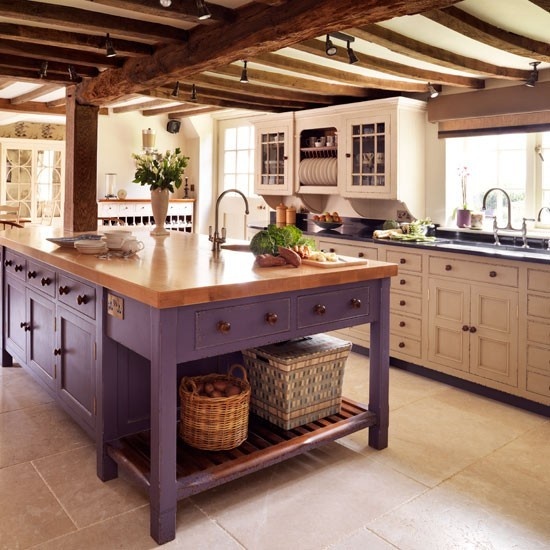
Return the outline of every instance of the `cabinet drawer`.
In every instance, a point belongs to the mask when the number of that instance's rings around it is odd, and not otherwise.
[[[152,216],[152,209],[150,203],[138,203],[134,205],[134,214],[136,217],[147,216]]]
[[[191,215],[193,212],[193,208],[192,204],[188,203],[169,203],[168,211],[168,215],[176,215],[180,216],[185,215]]]
[[[319,240],[319,248],[324,251],[333,252],[337,254],[345,256],[370,259],[374,260],[378,260],[378,251],[375,247],[371,247],[364,245],[352,245],[345,243],[337,243],[330,241]]]
[[[28,261],[26,274],[27,280],[30,286],[43,292],[52,297],[55,297],[56,291],[56,273],[52,270],[44,265],[36,262]]]
[[[531,372],[527,372],[527,390],[545,396],[550,397],[550,376],[546,376],[536,373]]]
[[[528,315],[531,315],[544,318],[546,319],[550,319],[550,297],[539,296],[530,294],[528,294],[527,299],[527,309]]]
[[[527,269],[527,286],[528,290],[533,290],[543,292],[550,292],[550,270],[545,271],[533,269]]]
[[[430,256],[429,261],[429,273],[434,275],[452,277],[473,281],[514,287],[518,287],[518,268],[515,267],[481,263],[455,259],[453,258],[443,258]]]
[[[421,276],[409,274],[410,273],[399,272],[397,276],[391,278],[391,289],[396,290],[417,293],[421,293],[422,289],[422,280]]]
[[[196,334],[195,341],[196,350],[221,345],[227,342],[231,342],[249,339],[255,336],[261,336],[286,332],[290,329],[290,299],[275,300],[231,307],[227,307],[204,310],[196,312],[195,317]]]
[[[410,252],[403,251],[395,249],[397,250],[386,250],[386,262],[395,263],[400,266],[400,271],[405,271],[422,272],[422,255]]]
[[[370,288],[361,288],[320,293],[304,296],[298,298],[298,319],[297,324],[299,328],[319,325],[341,319],[350,319],[364,317],[368,316],[370,312]],[[358,320],[358,324],[368,319]]]
[[[399,355],[404,354],[417,358],[421,358],[421,345],[420,341],[412,339],[408,337],[392,333],[390,335],[390,349],[391,355],[395,354]]]
[[[95,318],[96,299],[95,288],[87,284],[62,274],[58,274],[58,297],[59,301],[79,312],[91,318]]]
[[[417,339],[421,339],[421,334],[422,324],[420,319],[414,318],[392,313],[390,316],[390,332],[397,334],[412,337]]]
[[[527,329],[527,338],[529,341],[536,342],[547,345],[550,345],[550,324],[546,324],[530,320],[529,319]]]
[[[421,315],[422,311],[422,298],[415,296],[411,296],[397,292],[390,292],[390,308],[392,312],[406,313],[408,314]]]
[[[25,258],[15,253],[10,250],[6,250],[5,253],[4,262],[5,272],[13,275],[19,279],[24,280],[26,279],[26,267],[27,263]]]
[[[548,347],[545,348],[534,345],[528,344],[527,349],[527,364],[528,368],[532,368],[541,371],[550,375],[550,348]]]

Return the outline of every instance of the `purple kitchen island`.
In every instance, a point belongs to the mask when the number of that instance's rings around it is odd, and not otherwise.
[[[251,254],[226,249],[214,256],[206,236],[176,233],[160,238],[136,231],[146,248],[133,258],[100,258],[47,242],[44,237],[63,236],[51,227],[2,232],[3,315],[2,348],[4,367],[14,358],[50,391],[61,405],[96,440],[98,476],[105,481],[115,478],[122,467],[148,492],[151,509],[151,535],[160,545],[175,538],[177,501],[307,451],[361,429],[369,428],[369,445],[379,450],[388,444],[389,298],[390,278],[398,273],[396,265],[380,262],[325,269],[313,266],[257,268]],[[251,416],[248,439],[233,451],[199,451],[186,445],[178,438],[178,382],[182,376],[216,366],[216,361],[247,348],[370,322],[370,379],[368,405],[343,398],[341,413],[286,431]],[[36,321],[39,315],[56,317],[61,328],[51,338],[51,347],[34,353],[33,338],[43,324]]]

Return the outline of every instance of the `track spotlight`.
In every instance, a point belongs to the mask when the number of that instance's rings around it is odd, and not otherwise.
[[[117,53],[114,47],[111,39],[109,33],[108,34],[107,32],[105,41],[106,57],[110,58],[112,57],[116,57]]]
[[[249,83],[248,77],[247,74],[247,60],[244,60],[243,63],[244,64],[243,67],[241,74],[240,81],[242,83]]]
[[[528,87],[535,87],[536,83],[538,80],[538,73],[537,66],[541,63],[539,62],[531,62],[530,64],[533,68],[531,73],[527,81],[526,81],[524,85]]]
[[[440,92],[430,83],[429,82],[427,88],[428,86],[429,97],[432,99],[437,98]]]
[[[160,5],[165,8],[170,7],[172,3],[172,1],[170,0],[159,0]]]
[[[326,36],[326,38],[325,51],[327,56],[333,56],[337,53],[337,49],[332,42],[328,33]]]
[[[171,94],[171,96],[177,98],[179,95],[180,84],[178,80],[175,85]]]
[[[355,54],[353,50],[350,45],[350,41],[347,41],[347,52],[350,64],[354,64],[358,62],[359,60]]]
[[[78,74],[75,69],[73,65],[69,65],[68,68],[69,77],[70,81],[75,82],[80,82],[82,79]]]
[[[193,82],[192,87],[192,89],[191,94],[190,101],[197,101],[197,97],[196,86]]]
[[[205,20],[211,18],[211,14],[209,10],[204,1],[205,0],[196,0],[197,15],[199,20]]]
[[[47,77],[48,63],[48,61],[43,61],[41,64],[41,65],[39,73],[39,78],[41,78],[42,79]]]

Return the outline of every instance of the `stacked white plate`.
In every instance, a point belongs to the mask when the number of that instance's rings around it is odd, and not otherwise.
[[[80,253],[85,254],[100,254],[106,252],[108,249],[105,241],[101,240],[93,240],[88,239],[82,240],[75,241],[74,246]]]
[[[305,159],[300,162],[299,171],[299,180],[302,185],[333,186],[337,185],[337,158],[313,158],[311,159]]]

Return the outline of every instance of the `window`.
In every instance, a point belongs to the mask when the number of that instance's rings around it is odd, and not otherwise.
[[[219,122],[220,150],[220,192],[229,189],[237,189],[247,196],[252,196],[254,192],[254,127],[248,122],[244,120],[228,120]]]
[[[446,139],[447,193],[448,206],[450,210],[462,205],[460,178],[461,171],[467,171],[467,207],[472,210],[481,210],[484,196],[489,189],[496,187],[504,189],[511,198],[512,226],[517,229],[521,228],[522,218],[534,218],[541,207],[550,205],[550,132],[526,134],[522,133]],[[491,216],[496,215],[499,226],[504,226],[507,222],[507,201],[503,193],[493,192],[486,197],[486,215]]]

